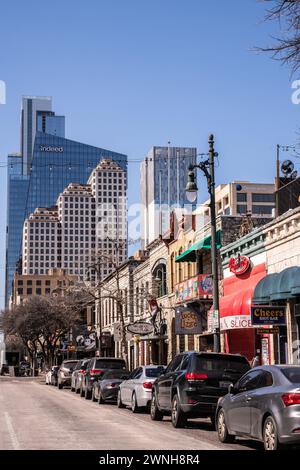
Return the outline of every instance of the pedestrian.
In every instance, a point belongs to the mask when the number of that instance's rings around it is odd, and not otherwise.
[[[252,359],[251,364],[251,368],[253,368],[259,366],[261,364],[260,355],[260,350],[258,350],[257,349],[256,354]]]

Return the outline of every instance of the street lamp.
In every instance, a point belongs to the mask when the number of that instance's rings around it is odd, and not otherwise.
[[[194,203],[195,202],[197,198],[197,194],[198,190],[197,184],[195,180],[195,176],[193,168],[195,167],[191,166],[189,168],[188,177],[188,181],[186,189],[185,188],[187,198],[190,203]]]
[[[208,159],[190,166],[188,176],[188,182],[185,190],[188,201],[192,203],[196,201],[198,188],[195,179],[194,169],[199,168],[204,174],[207,180],[208,192],[210,196],[211,231],[211,253],[212,265],[213,287],[213,314],[215,322],[214,323],[214,352],[220,352],[220,326],[219,303],[218,269],[217,237],[216,222],[215,195],[214,159],[219,155],[214,149],[214,136],[210,134],[208,142],[209,146]]]

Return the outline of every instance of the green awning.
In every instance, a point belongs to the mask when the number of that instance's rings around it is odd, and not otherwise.
[[[197,251],[199,251],[203,249],[211,249],[211,236],[208,236],[195,243],[187,250],[176,258],[175,262],[195,262],[196,260]],[[220,249],[221,247],[221,230],[218,230],[216,234],[217,248]]]
[[[253,299],[253,304],[264,304],[276,301],[289,299],[300,295],[300,267],[296,266],[287,268],[279,273],[273,273],[266,276],[258,283],[255,289]]]

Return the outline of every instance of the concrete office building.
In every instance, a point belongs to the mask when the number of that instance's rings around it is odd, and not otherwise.
[[[124,262],[127,257],[127,241],[126,172],[112,160],[103,159],[92,172],[87,184],[70,183],[58,197],[56,206],[51,208],[38,208],[24,221],[23,240],[23,274],[38,275],[46,274],[50,268],[64,268],[69,274],[79,276],[82,280],[87,278],[106,277],[116,266]]]
[[[248,182],[249,181],[234,181],[230,183],[218,185],[215,190],[216,196],[216,211],[217,215],[221,215],[242,216],[248,213],[254,217],[269,218],[274,218],[275,214],[275,196],[274,194],[275,188],[274,184]],[[210,207],[209,209],[210,200],[207,200],[197,208],[197,214],[205,216],[207,221],[210,216]]]

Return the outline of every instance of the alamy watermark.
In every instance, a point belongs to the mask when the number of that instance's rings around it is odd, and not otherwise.
[[[6,103],[6,85],[4,81],[2,80],[0,80],[0,106],[1,104],[5,105]]]

